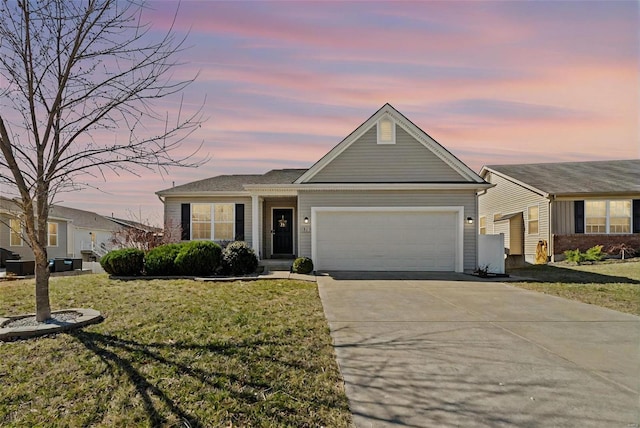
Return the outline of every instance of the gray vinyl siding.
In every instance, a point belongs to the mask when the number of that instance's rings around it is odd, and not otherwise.
[[[396,124],[396,144],[377,144],[377,129],[375,125],[365,133],[319,172],[308,182],[313,183],[345,183],[366,182],[370,183],[379,182],[462,182],[467,180],[461,176],[453,169],[417,140],[411,136],[401,127]]]
[[[244,214],[245,218],[244,227],[244,232],[245,242],[252,246],[252,199],[249,197],[194,197],[190,198],[184,197],[166,197],[164,205],[165,228],[171,231],[174,236],[180,237],[179,231],[181,224],[181,205],[184,203],[224,203],[245,204]]]
[[[8,216],[3,215],[0,220],[0,247],[4,248],[11,251],[19,254],[23,260],[34,260],[34,256],[32,250],[25,241],[22,246],[10,246],[9,220]],[[58,224],[58,246],[47,247],[47,254],[50,259],[55,258],[62,258],[69,257],[68,248],[68,225],[67,221],[59,220],[50,220],[50,222]]]
[[[553,233],[558,234],[573,234],[575,231],[575,222],[574,201],[555,201],[552,203]]]
[[[491,183],[496,185],[479,196],[479,215],[486,217],[487,234],[498,233],[499,228],[494,225],[494,215],[499,213],[503,215],[522,212],[524,221],[524,247],[525,259],[530,262],[535,258],[536,247],[539,240],[547,240],[551,246],[549,231],[549,200],[534,192],[508,180],[496,174],[490,174],[487,178]],[[528,207],[537,205],[539,209],[539,229],[537,234],[528,234]]]
[[[298,225],[302,225],[304,217],[311,217],[311,207],[403,207],[416,206],[421,207],[464,206],[464,218],[469,216],[476,219],[476,196],[474,190],[449,191],[346,191],[337,192],[325,191],[300,191],[298,201]],[[469,271],[476,268],[477,222],[468,225],[465,221],[464,226],[463,248],[464,270]],[[299,248],[300,256],[311,257],[311,244],[312,238],[310,232],[305,232],[299,226]]]

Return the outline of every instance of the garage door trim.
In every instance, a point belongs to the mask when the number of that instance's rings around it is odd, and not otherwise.
[[[457,237],[455,245],[455,272],[464,272],[463,254],[464,232],[464,224],[463,220],[464,206],[451,206],[419,207],[414,206],[404,207],[377,207],[361,206],[359,207],[311,207],[311,241],[312,246],[311,251],[312,260],[318,262],[317,257],[317,217],[319,213],[334,212],[410,212],[421,212],[430,213],[441,212],[456,213]]]

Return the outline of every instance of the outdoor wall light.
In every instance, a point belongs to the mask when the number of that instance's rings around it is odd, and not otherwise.
[[[310,221],[308,217],[305,217],[304,220],[304,224],[309,224],[309,220]]]
[[[467,216],[466,221],[468,224],[473,224],[474,221],[472,217],[468,217]]]

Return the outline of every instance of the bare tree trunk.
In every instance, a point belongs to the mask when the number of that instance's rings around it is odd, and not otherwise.
[[[48,267],[48,258],[46,248],[38,246],[38,248],[34,247],[35,265],[35,283],[36,305],[36,321],[43,322],[51,317],[51,312],[49,294],[49,279],[50,273]]]

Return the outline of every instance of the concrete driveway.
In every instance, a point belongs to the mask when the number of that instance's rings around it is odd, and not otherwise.
[[[639,387],[640,383],[640,317],[516,288],[502,283],[475,281],[467,275],[370,275],[370,279],[362,279],[362,275],[337,273],[317,278],[321,297],[329,324],[355,423],[358,428],[391,426],[430,427],[637,427],[640,421]]]

